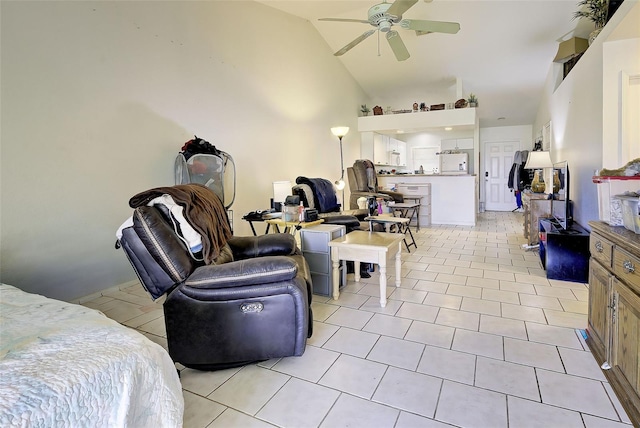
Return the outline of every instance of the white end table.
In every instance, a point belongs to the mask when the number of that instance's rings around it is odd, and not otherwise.
[[[401,283],[401,244],[405,234],[378,232],[354,231],[328,242],[331,252],[333,283],[333,299],[337,300],[339,296],[339,266],[340,260],[349,260],[354,261],[355,282],[360,282],[360,262],[378,264],[380,276],[380,307],[386,307],[386,292],[387,282],[386,273],[387,259],[394,257],[395,261],[396,279],[395,284],[398,288]]]

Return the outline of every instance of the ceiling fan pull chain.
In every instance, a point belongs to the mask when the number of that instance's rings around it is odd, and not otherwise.
[[[377,50],[378,56],[381,56],[380,49],[380,32],[378,29],[377,34]]]

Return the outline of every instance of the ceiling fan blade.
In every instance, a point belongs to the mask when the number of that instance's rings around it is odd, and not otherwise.
[[[436,21],[403,19],[399,24],[403,29],[415,30],[418,35],[427,34],[433,32],[453,34],[457,33],[460,29],[460,24],[453,22]]]
[[[373,29],[364,33],[345,46],[339,50],[333,55],[337,56],[341,56],[373,34],[377,30]]]
[[[396,0],[389,8],[387,11],[387,14],[395,16],[400,17],[410,8],[419,1],[417,0]]]
[[[397,61],[403,61],[411,57],[406,47],[397,31],[393,30],[386,33],[386,37],[390,46],[396,57]]]
[[[353,19],[331,18],[320,18],[319,21],[323,21],[342,22],[355,22],[369,24],[369,21],[365,20]]]

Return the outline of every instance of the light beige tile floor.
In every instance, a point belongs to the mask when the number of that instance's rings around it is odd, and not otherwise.
[[[179,366],[185,399],[184,427],[452,427],[628,427],[630,422],[577,329],[586,328],[588,285],[547,279],[536,252],[522,250],[522,213],[481,213],[476,227],[425,227],[414,233],[418,247],[408,254],[403,248],[402,288],[389,287],[387,308],[378,307],[378,275],[355,284],[351,275],[337,302],[325,296],[313,296],[314,332],[302,357],[285,358],[217,372],[200,372]],[[138,284],[84,303],[166,347],[165,333],[161,304],[152,302]],[[389,278],[395,277],[394,269],[388,269]]]

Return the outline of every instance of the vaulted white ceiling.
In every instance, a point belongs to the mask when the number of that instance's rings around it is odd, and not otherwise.
[[[375,103],[395,109],[410,109],[413,102],[424,102],[428,105],[455,101],[459,92],[466,98],[470,92],[476,94],[479,101],[480,126],[496,126],[532,124],[541,99],[544,84],[560,41],[575,36],[587,38],[594,25],[589,22],[573,20],[573,13],[579,8],[574,0],[513,0],[503,1],[481,0],[420,0],[405,13],[402,18],[458,22],[462,29],[456,34],[443,34],[435,33],[419,36],[413,31],[394,26],[401,36],[411,56],[407,60],[398,63],[383,34],[377,32],[338,58]],[[341,18],[366,20],[368,9],[380,2],[376,0],[298,0],[294,1],[272,0],[260,0],[265,4],[311,21],[334,53],[372,27],[368,24],[353,22],[334,22],[318,21],[319,18]]]

